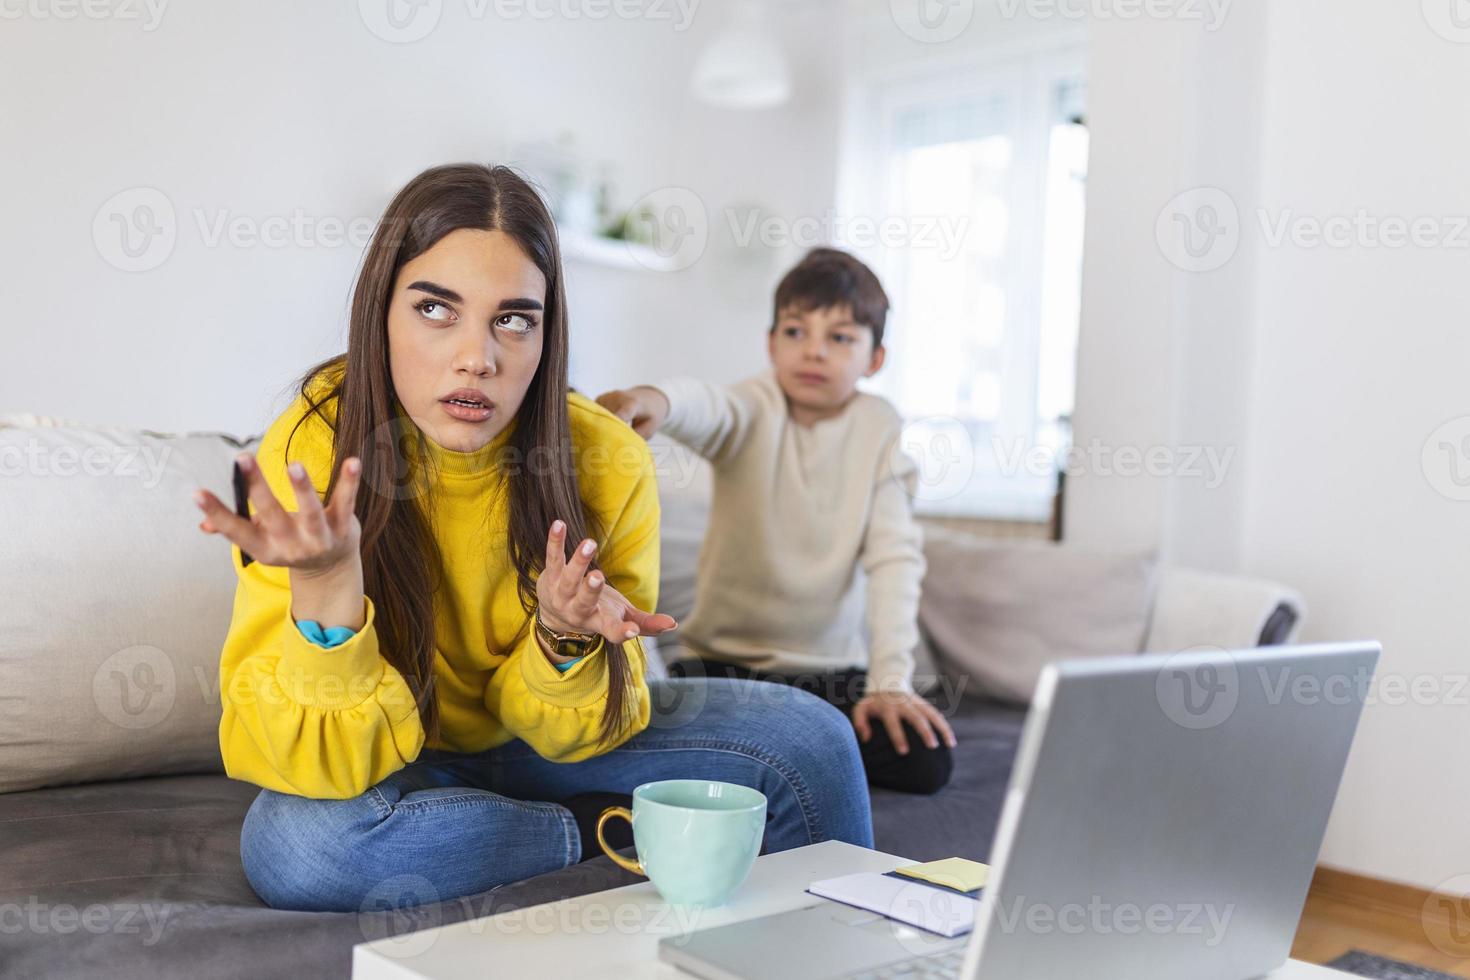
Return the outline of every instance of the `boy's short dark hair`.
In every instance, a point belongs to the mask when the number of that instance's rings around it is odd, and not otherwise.
[[[834,248],[815,248],[781,278],[775,293],[772,326],[773,331],[783,310],[794,308],[801,312],[841,305],[849,305],[855,322],[871,329],[875,348],[882,345],[889,301],[876,275],[861,261],[849,253]]]

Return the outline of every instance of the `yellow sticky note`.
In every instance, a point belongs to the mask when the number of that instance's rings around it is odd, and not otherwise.
[[[895,873],[966,892],[982,888],[987,882],[990,869],[988,865],[957,857],[896,868]]]

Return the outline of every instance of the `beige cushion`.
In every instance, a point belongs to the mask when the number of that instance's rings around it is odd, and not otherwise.
[[[1043,667],[1048,661],[1136,653],[1142,648],[1154,588],[1155,562],[1149,555],[1098,552],[1067,545],[989,541],[960,534],[930,537],[926,542],[927,567],[920,613],[920,625],[945,673],[967,681],[965,695],[984,695],[1022,703],[1029,702]]]
[[[660,575],[658,611],[672,616],[681,623],[687,620],[695,602],[695,583],[699,556],[708,524],[713,485],[713,468],[693,451],[660,434],[649,440],[659,485],[660,507]],[[657,639],[658,660],[667,664],[686,655],[680,645],[679,631],[675,630]],[[650,664],[652,669],[659,672],[659,664]]]
[[[202,484],[231,504],[231,459],[242,448],[219,434],[171,435],[83,425],[33,416],[0,417],[0,710],[0,793],[52,785],[168,773],[220,771],[218,659],[230,619],[236,582],[225,539],[198,531],[201,515],[189,497]]]

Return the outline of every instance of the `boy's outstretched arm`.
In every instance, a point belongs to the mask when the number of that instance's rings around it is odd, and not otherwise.
[[[660,430],[690,448],[712,463],[718,463],[735,450],[749,431],[755,415],[754,405],[732,388],[685,377],[605,393],[595,400],[629,424],[647,439]]]
[[[931,748],[941,741],[952,747],[956,744],[954,733],[940,711],[913,691],[913,652],[920,640],[917,623],[921,584],[927,566],[923,551],[923,532],[912,512],[912,498],[917,488],[917,470],[912,460],[903,453],[896,434],[886,449],[874,487],[873,505],[859,560],[867,575],[866,612],[871,641],[867,694],[854,710],[853,723],[859,737],[867,742],[873,724],[882,724],[901,755],[909,750],[901,723],[907,721]]]

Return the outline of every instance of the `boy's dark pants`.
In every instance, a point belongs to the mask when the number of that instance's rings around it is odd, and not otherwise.
[[[902,722],[909,748],[908,755],[899,755],[883,723],[870,717],[871,736],[867,742],[858,741],[869,784],[878,787],[916,794],[933,794],[947,784],[953,771],[952,751],[945,745],[941,736],[936,748],[931,749],[926,746],[920,733],[907,722]],[[768,681],[794,686],[814,694],[836,707],[850,720],[856,703],[862,698],[867,678],[866,671],[856,669],[798,674],[757,671],[742,665],[712,660],[682,659],[667,667],[671,677],[722,677]]]

